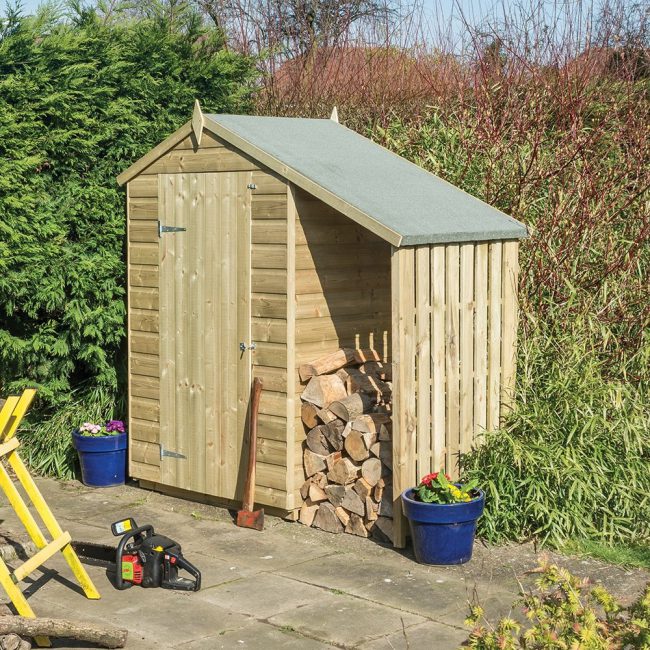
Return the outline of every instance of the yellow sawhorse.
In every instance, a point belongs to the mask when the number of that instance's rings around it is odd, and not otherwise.
[[[58,552],[62,553],[88,599],[99,599],[100,595],[72,547],[70,534],[62,530],[18,453],[19,442],[15,435],[18,428],[36,394],[35,389],[26,389],[20,397],[9,396],[0,410],[0,487],[39,551],[11,573],[2,558],[0,558],[0,583],[13,603],[19,615],[35,618],[34,612],[17,584],[25,578]],[[13,471],[53,540],[49,543],[10,476],[7,469],[2,461],[6,461]],[[36,643],[42,647],[49,647],[50,643],[48,637],[36,637]]]

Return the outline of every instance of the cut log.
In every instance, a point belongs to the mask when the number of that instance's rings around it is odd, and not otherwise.
[[[371,521],[378,519],[378,504],[375,503],[372,498],[368,497],[365,499],[366,513],[366,520]]]
[[[336,451],[328,455],[326,460],[328,473],[330,470],[331,472],[332,466],[333,468],[334,463],[342,458],[342,452],[340,451]]]
[[[376,350],[372,349],[358,349],[354,351],[354,360],[356,364],[362,364],[368,361],[381,361],[382,359],[380,354]]]
[[[342,532],[344,528],[336,513],[334,506],[328,502],[323,502],[320,505],[313,522],[313,526],[332,533],[338,533]]]
[[[365,503],[357,493],[351,488],[348,488],[341,504],[345,509],[362,517],[365,513]]]
[[[346,437],[344,445],[345,450],[353,460],[359,462],[363,461],[369,457],[370,453],[364,438],[364,434],[352,429],[347,437]]]
[[[373,496],[375,501],[380,502],[382,498],[383,493],[385,486],[385,480],[381,477],[375,486]]]
[[[317,417],[325,424],[328,424],[338,419],[329,409],[325,408],[321,409],[318,409],[316,413]]]
[[[379,433],[381,426],[391,422],[391,419],[389,415],[382,413],[372,413],[361,415],[352,421],[352,428],[363,433]]]
[[[380,443],[379,457],[384,464],[388,469],[392,471],[393,466],[392,457],[392,445],[389,443]]]
[[[355,481],[358,476],[359,471],[359,467],[354,464],[349,458],[341,458],[334,462],[331,469],[328,473],[328,478],[331,482],[344,485]]]
[[[378,530],[386,537],[389,542],[393,543],[393,520],[390,518],[381,516],[374,522],[376,527],[372,530]]]
[[[312,483],[309,490],[309,499],[314,503],[319,503],[328,500],[328,497],[324,490],[316,484]]]
[[[300,489],[300,494],[303,500],[307,499],[307,498],[309,494],[309,489],[311,485],[312,481],[309,477],[302,485]]]
[[[326,457],[322,455],[316,454],[306,447],[303,456],[303,462],[304,468],[307,478],[308,478],[319,472],[326,470]]]
[[[349,422],[372,408],[377,403],[369,395],[362,393],[355,393],[344,398],[333,401],[329,406],[330,410],[343,420]],[[342,380],[337,377],[338,381]]]
[[[364,461],[361,467],[361,473],[363,477],[371,486],[375,486],[381,477],[382,469],[382,463],[377,457],[371,457]]]
[[[373,493],[373,487],[363,478],[359,478],[355,483],[354,489],[361,498],[365,499]]]
[[[343,399],[347,394],[344,383],[337,375],[324,375],[312,377],[301,395],[301,399],[311,403],[321,408],[329,407],[331,403]]]
[[[342,501],[346,494],[346,488],[342,485],[329,485],[324,488],[324,490],[327,495],[330,502],[336,507],[341,506]]]
[[[318,472],[311,477],[311,482],[319,486],[322,490],[328,483],[328,481],[325,472]]]
[[[348,523],[350,518],[350,514],[342,507],[336,507],[335,510],[336,514],[341,522],[343,526],[347,526]]]
[[[317,407],[309,402],[303,402],[301,408],[301,419],[304,425],[309,429],[311,429],[318,425]]]
[[[311,526],[313,523],[316,514],[319,508],[319,504],[311,502],[308,498],[302,505],[300,510],[299,517],[299,522],[307,526]]]
[[[300,365],[299,370],[299,376],[302,381],[306,381],[314,376],[321,375],[335,371],[347,365],[356,361],[357,356],[354,350],[346,348],[341,348],[335,352],[321,357],[315,361]]]
[[[393,493],[392,486],[388,486],[384,489],[378,512],[381,516],[388,517],[392,518],[393,514]]]
[[[16,634],[10,634],[0,637],[0,650],[31,650],[32,644],[28,641]]]
[[[28,618],[20,616],[5,616],[0,618],[0,635],[15,634],[30,637],[44,637],[67,638],[92,643],[107,648],[124,648],[127,638],[127,630],[115,628],[111,626],[62,619],[40,618]]]
[[[320,455],[328,455],[332,450],[326,437],[325,433],[326,425],[317,425],[309,431],[306,437],[306,443],[308,448],[313,452]]]
[[[351,513],[349,521],[345,528],[345,532],[356,535],[362,537],[368,537],[368,532],[364,524],[363,518],[355,513]]]
[[[359,392],[365,393],[373,397],[377,402],[390,399],[391,395],[391,390],[385,383],[374,376],[361,373],[357,368],[346,368],[338,371],[337,374],[345,384],[348,394]]]
[[[392,438],[391,427],[383,423],[380,427],[378,438],[380,442],[390,441]]]
[[[334,420],[325,426],[324,434],[327,439],[330,446],[335,450],[339,450],[343,449],[343,433],[345,429],[345,425],[342,420],[335,418]]]

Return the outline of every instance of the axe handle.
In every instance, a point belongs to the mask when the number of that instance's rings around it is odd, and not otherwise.
[[[261,379],[257,377],[253,380],[252,392],[249,443],[249,450],[247,474],[246,484],[245,482],[242,510],[247,511],[252,511],[254,503],[256,464],[257,428],[259,405],[263,383]]]

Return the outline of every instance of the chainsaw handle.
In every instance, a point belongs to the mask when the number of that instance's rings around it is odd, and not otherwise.
[[[132,586],[132,583],[124,581],[122,578],[122,558],[127,542],[133,538],[144,533],[147,538],[154,532],[153,525],[144,525],[129,531],[123,535],[118,544],[116,551],[116,570],[115,585],[118,590],[124,590]]]
[[[201,587],[201,573],[198,568],[188,561],[183,556],[168,552],[167,554],[170,558],[174,557],[176,567],[184,570],[194,577],[194,584],[193,591],[199,591]]]

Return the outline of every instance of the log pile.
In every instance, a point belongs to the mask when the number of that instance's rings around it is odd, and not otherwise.
[[[302,394],[301,418],[307,435],[303,447],[303,463],[306,479],[300,490],[303,501],[299,517],[301,523],[334,533],[344,532],[364,537],[374,536],[384,541],[392,541],[392,507],[391,366],[382,363],[378,354],[373,350],[342,349],[299,367],[300,380],[306,385]]]

